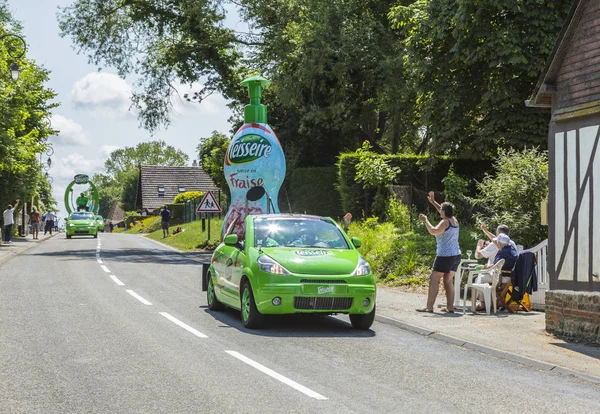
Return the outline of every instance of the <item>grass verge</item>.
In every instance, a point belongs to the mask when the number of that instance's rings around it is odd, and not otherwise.
[[[162,230],[158,230],[148,234],[148,238],[158,241],[167,245],[183,251],[203,250],[212,249],[218,245],[220,241],[221,229],[223,220],[217,219],[210,219],[211,229],[210,228],[211,237],[208,241],[208,219],[206,222],[207,229],[202,232],[202,224],[201,220],[196,221],[178,226],[170,227],[169,236],[164,239]],[[174,233],[179,226],[181,228],[181,232]]]

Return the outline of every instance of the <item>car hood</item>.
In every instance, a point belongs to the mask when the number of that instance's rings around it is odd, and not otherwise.
[[[78,226],[89,226],[94,224],[94,221],[90,220],[69,220],[68,223]]]
[[[262,248],[262,252],[272,258],[292,273],[301,274],[330,275],[347,275],[352,273],[355,269],[358,263],[359,253],[353,249],[334,249],[312,248]]]

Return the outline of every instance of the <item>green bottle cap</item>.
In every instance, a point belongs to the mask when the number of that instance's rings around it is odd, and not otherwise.
[[[246,105],[244,109],[244,123],[267,123],[267,110],[266,106],[260,103],[263,88],[270,85],[270,81],[260,76],[253,76],[244,80],[240,85],[248,87],[249,90],[250,104]]]

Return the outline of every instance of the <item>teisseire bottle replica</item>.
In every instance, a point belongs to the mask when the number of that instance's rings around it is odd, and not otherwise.
[[[243,222],[246,216],[250,214],[279,213],[278,202],[278,194],[285,177],[286,169],[286,162],[282,147],[276,135],[267,123],[267,107],[260,103],[263,88],[271,82],[259,76],[253,76],[243,81],[242,85],[249,88],[250,104],[245,106],[244,115],[244,124],[239,129],[232,140],[226,154],[224,164],[224,173],[231,192],[230,206],[224,221],[223,230],[226,231],[234,220],[237,220],[233,232],[243,239]]]

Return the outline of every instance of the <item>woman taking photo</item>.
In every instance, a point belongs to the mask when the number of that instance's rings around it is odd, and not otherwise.
[[[421,308],[415,309],[419,312],[433,312],[435,301],[439,291],[440,278],[443,279],[444,286],[446,294],[447,312],[454,313],[454,291],[453,278],[461,259],[461,254],[459,244],[459,226],[458,222],[454,216],[454,207],[451,203],[445,202],[440,205],[435,201],[433,192],[429,192],[428,199],[430,203],[434,206],[440,215],[441,221],[435,226],[432,225],[425,214],[420,214],[419,218],[425,225],[429,233],[436,237],[437,246],[435,259],[432,272],[430,276],[427,304],[426,308]]]

